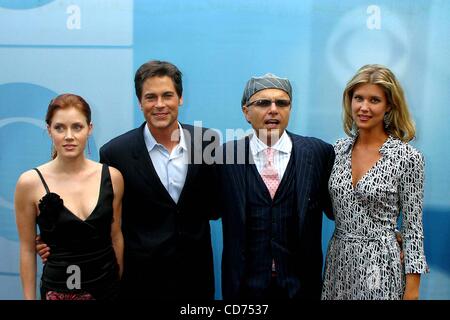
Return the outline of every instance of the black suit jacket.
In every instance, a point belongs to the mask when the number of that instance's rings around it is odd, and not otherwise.
[[[209,219],[216,219],[212,205],[215,199],[217,185],[212,167],[203,161],[202,152],[210,150],[208,142],[201,139],[205,129],[182,124],[192,162],[188,166],[186,179],[178,204],[174,202],[161,182],[153,165],[146,147],[143,134],[145,123],[139,127],[111,140],[100,149],[100,161],[118,169],[124,177],[124,193],[122,211],[122,228],[125,246],[124,255],[123,298],[180,299],[212,299],[214,295],[214,278]],[[212,139],[214,143],[219,143],[218,137],[213,134]]]
[[[331,213],[331,205],[327,185],[335,157],[333,147],[319,139],[299,136],[288,132],[293,144],[296,173],[296,189],[298,193],[296,206],[299,225],[298,244],[301,269],[299,273],[301,284],[299,298],[314,299],[320,299],[322,278],[322,266],[323,260],[321,243],[322,213],[325,209]],[[246,170],[250,169],[247,164],[242,164],[242,154],[245,149],[245,159],[250,162],[249,138],[226,143],[222,149],[223,155],[221,163],[217,167],[219,178],[221,182],[221,197],[223,236],[222,276],[222,291],[224,299],[236,299],[239,295],[244,276],[246,251],[246,211],[247,205],[246,192],[251,192],[246,185]],[[232,159],[237,160],[241,157],[240,164],[226,164],[227,158],[229,163]]]

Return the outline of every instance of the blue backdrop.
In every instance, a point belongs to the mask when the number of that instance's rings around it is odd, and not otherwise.
[[[151,59],[167,60],[177,64],[184,74],[184,104],[180,110],[180,121],[192,124],[200,120],[203,126],[218,128],[227,141],[226,129],[249,128],[240,111],[240,100],[246,80],[251,76],[271,72],[291,79],[294,92],[294,108],[288,129],[299,134],[318,137],[331,143],[344,135],[341,123],[341,95],[346,82],[361,65],[368,63],[380,63],[388,66],[396,73],[403,85],[417,126],[418,137],[413,144],[425,154],[426,164],[425,203],[424,209],[425,249],[431,272],[422,277],[421,299],[450,299],[450,252],[446,247],[450,239],[450,149],[447,144],[450,139],[449,119],[450,51],[450,1],[442,0],[390,1],[334,0],[192,0],[46,0],[0,0],[0,195],[0,299],[21,299],[18,257],[19,248],[13,205],[14,187],[20,173],[49,160],[50,142],[45,131],[44,117],[49,100],[58,93],[72,92],[85,96],[93,110],[94,133],[92,159],[98,160],[97,150],[104,142],[144,122],[133,91],[134,72],[143,63]],[[212,231],[216,276],[216,298],[220,298],[221,225],[220,221],[212,223]],[[333,223],[324,218],[324,251],[333,229]]]

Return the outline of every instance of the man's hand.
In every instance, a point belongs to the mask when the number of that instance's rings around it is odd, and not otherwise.
[[[402,236],[400,232],[396,230],[395,233],[397,242],[398,242],[401,251],[400,252],[400,261],[403,266],[404,262],[404,255],[403,246],[403,241]]]
[[[42,241],[40,235],[37,235],[35,240],[36,246],[36,251],[39,255],[41,258],[43,264],[45,264],[46,261],[50,254],[50,247],[49,247],[43,242]]]

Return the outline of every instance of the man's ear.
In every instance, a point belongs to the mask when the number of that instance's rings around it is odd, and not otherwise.
[[[249,118],[248,111],[249,113],[249,108],[245,105],[243,105],[242,108],[242,112],[243,112],[246,119],[248,123],[250,123]]]
[[[180,97],[179,106],[183,105],[183,97]]]
[[[50,127],[51,126],[47,124],[47,132],[50,138],[51,138]]]

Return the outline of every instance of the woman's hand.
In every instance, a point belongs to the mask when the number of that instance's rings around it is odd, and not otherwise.
[[[406,286],[405,291],[403,296],[403,300],[418,300],[419,298],[420,275],[421,274],[407,274],[406,277]]]

